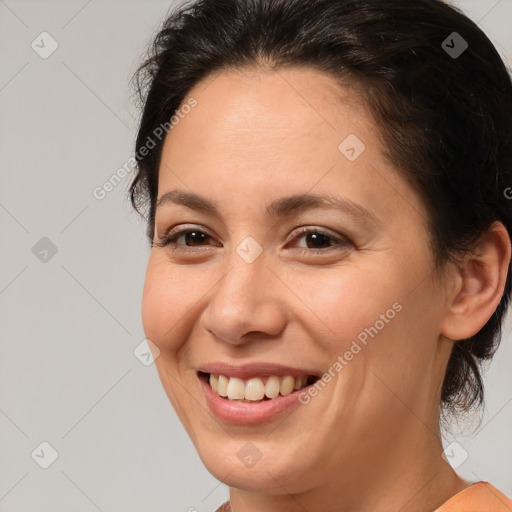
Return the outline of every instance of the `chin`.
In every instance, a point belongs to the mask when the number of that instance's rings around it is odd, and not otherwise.
[[[282,494],[284,485],[288,491],[304,489],[310,479],[306,476],[310,474],[309,463],[307,468],[303,466],[300,454],[305,454],[303,447],[287,450],[282,443],[262,440],[253,442],[231,438],[226,434],[223,440],[203,439],[196,443],[196,448],[205,467],[214,477],[225,485],[253,492],[262,492],[268,494]]]

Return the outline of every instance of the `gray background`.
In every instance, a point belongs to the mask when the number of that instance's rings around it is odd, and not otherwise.
[[[131,157],[138,116],[128,82],[146,46],[172,4],[167,1],[30,1],[0,0],[0,140],[1,170],[0,205],[1,248],[0,285],[0,512],[146,511],[211,511],[228,497],[227,488],[207,473],[165,396],[154,365],[146,366],[132,353],[144,338],[140,316],[141,293],[149,250],[144,237],[144,224],[131,210],[125,195],[133,172],[101,201],[92,194]],[[511,324],[509,315],[504,331],[506,337],[486,376],[487,406],[481,425],[460,425],[454,435],[447,436],[446,446],[457,440],[451,451],[460,474],[471,481],[485,479],[512,496],[512,427]],[[512,0],[461,0],[458,4],[485,30],[508,61],[512,61]],[[39,52],[51,50],[51,41],[38,36],[46,30],[58,44],[58,49],[44,60],[30,45],[35,39]],[[51,461],[51,450],[39,445],[46,440],[59,454],[48,470],[39,466]]]

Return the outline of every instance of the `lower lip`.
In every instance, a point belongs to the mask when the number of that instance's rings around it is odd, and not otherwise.
[[[209,407],[212,412],[219,420],[234,424],[240,424],[261,423],[275,418],[289,410],[300,405],[299,399],[299,393],[305,389],[293,392],[284,396],[279,395],[278,397],[272,399],[254,403],[233,401],[220,397],[211,387],[205,379],[200,378],[202,388],[206,398]]]

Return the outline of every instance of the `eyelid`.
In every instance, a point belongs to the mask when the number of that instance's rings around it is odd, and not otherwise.
[[[195,230],[203,232],[209,236],[213,236],[208,231],[208,230],[201,225],[191,224],[179,224],[175,226],[164,232],[164,236],[173,236],[179,234],[183,234],[190,230],[191,231]]]
[[[295,239],[300,235],[305,234],[316,233],[324,235],[338,242],[349,242],[349,239],[346,237],[338,234],[326,228],[319,227],[312,225],[302,226],[298,228],[293,232],[291,238],[290,236],[290,241]]]

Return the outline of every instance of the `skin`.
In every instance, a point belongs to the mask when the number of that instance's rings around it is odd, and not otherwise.
[[[173,248],[153,246],[147,267],[142,310],[145,334],[160,350],[156,364],[163,386],[208,471],[229,486],[233,512],[350,511],[431,511],[468,486],[443,459],[437,416],[441,385],[453,341],[475,334],[491,316],[502,297],[510,254],[510,240],[504,226],[497,222],[477,250],[460,265],[448,264],[442,273],[435,273],[425,223],[428,214],[419,198],[384,157],[377,128],[356,90],[339,86],[331,76],[309,68],[266,71],[259,69],[221,70],[188,92],[199,103],[166,136],[159,173],[158,197],[173,189],[192,191],[217,203],[221,218],[169,203],[156,208],[155,240],[177,225],[201,229],[209,238],[178,237]],[[236,426],[220,422],[209,411],[196,374],[198,366],[215,360],[233,364],[256,361],[268,361],[316,371],[319,375],[328,370],[365,328],[373,325],[396,301],[403,307],[308,404],[297,407],[290,415],[255,426]],[[375,214],[378,223],[366,223],[335,209],[317,208],[276,219],[264,211],[270,200],[296,193],[330,194],[352,200]],[[337,147],[350,134],[355,134],[367,147],[354,162],[349,161]],[[249,265],[235,250],[248,235],[261,245],[263,253]],[[250,440],[263,455],[253,467],[243,466],[236,453]],[[334,237],[315,244],[310,236],[296,233],[301,225],[326,231]]]

